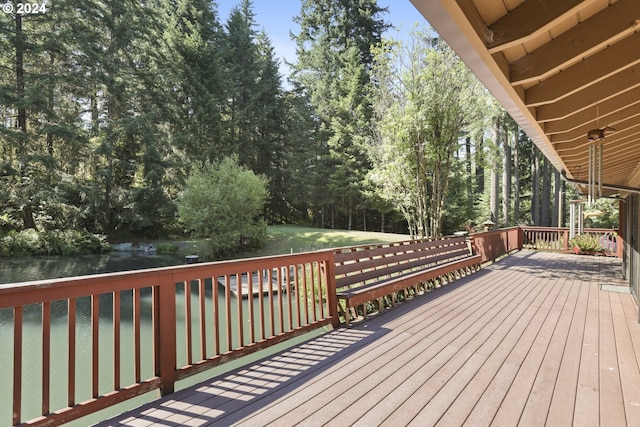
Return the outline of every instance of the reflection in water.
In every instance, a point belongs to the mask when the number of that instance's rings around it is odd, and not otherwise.
[[[86,275],[140,269],[159,267],[184,264],[184,257],[173,254],[158,254],[123,252],[114,252],[109,254],[93,255],[84,255],[63,257],[59,256],[48,256],[5,258],[0,259],[0,284]]]

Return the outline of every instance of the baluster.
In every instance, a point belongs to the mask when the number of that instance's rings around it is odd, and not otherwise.
[[[120,388],[121,348],[120,344],[121,332],[120,310],[121,306],[120,303],[120,292],[114,292],[113,295],[113,360],[114,364],[113,368],[114,376],[114,390],[119,390]]]
[[[206,335],[205,302],[206,294],[205,283],[205,279],[197,279],[199,287],[199,308],[200,330],[199,328],[200,336],[201,353],[200,356],[201,360],[206,360]]]
[[[68,319],[68,382],[67,403],[70,408],[75,405],[75,381],[76,365],[75,361],[76,355],[76,299],[71,297],[68,301],[68,311],[67,315]]]
[[[244,347],[244,329],[242,299],[243,301],[242,284],[242,275],[238,273],[235,274],[236,279],[237,289],[237,296],[236,300],[237,306],[237,314],[238,340],[238,347]],[[249,274],[249,272],[246,273]]]

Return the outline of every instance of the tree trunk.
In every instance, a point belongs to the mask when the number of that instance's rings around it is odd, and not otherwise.
[[[532,221],[533,225],[540,225],[540,218],[539,195],[540,191],[539,184],[540,181],[539,176],[539,159],[537,147],[533,143],[532,146],[531,178],[532,195],[531,198],[531,213]]]
[[[561,227],[561,219],[563,206],[561,186],[562,185],[560,173],[556,168],[554,175],[554,208],[552,211],[552,226],[557,227]]]
[[[511,191],[512,166],[510,138],[507,127],[505,125],[504,146],[503,169],[502,196],[503,222],[504,227],[509,227],[511,222],[510,213]]]
[[[465,140],[465,157],[466,169],[467,177],[466,175],[467,198],[467,216],[470,218],[473,212],[474,200],[474,196],[473,185],[471,147],[471,139],[468,135]]]
[[[541,197],[541,225],[547,227],[551,226],[550,210],[551,212],[551,168],[550,163],[546,157],[544,157],[543,162],[543,185]]]
[[[492,166],[490,182],[491,182],[490,193],[490,219],[498,228],[499,216],[499,192],[500,188],[499,177],[499,154],[500,146],[499,125],[497,121],[494,124],[493,134],[494,136],[494,148],[492,154]]]
[[[513,213],[515,225],[519,223],[520,213],[520,180],[519,157],[519,132],[516,127],[514,137],[514,145],[513,150],[514,162],[513,178],[514,180],[513,193],[514,204]]]
[[[15,32],[16,36],[15,47],[15,63],[16,77],[17,93],[18,99],[23,100],[25,92],[24,71],[24,46],[25,42],[23,38],[22,27],[22,20],[20,14],[15,14]],[[26,114],[26,109],[23,102],[20,102],[17,112],[17,126],[25,135],[27,131]],[[24,141],[21,145],[25,144]]]
[[[476,194],[483,194],[485,187],[484,178],[485,180],[484,171],[484,163],[483,159],[484,151],[484,143],[483,138],[484,137],[480,136],[477,142],[476,149]]]
[[[17,96],[20,102],[17,111],[17,128],[22,132],[17,152],[20,162],[20,178],[23,180],[29,179],[26,176],[27,172],[25,168],[26,163],[22,157],[26,155],[27,139],[27,116],[24,99],[25,95],[24,66],[24,47],[25,43],[22,31],[22,18],[20,14],[15,14],[15,64]],[[27,194],[23,194],[22,197],[24,203],[22,207],[23,225],[24,229],[36,228],[31,203],[30,198]]]

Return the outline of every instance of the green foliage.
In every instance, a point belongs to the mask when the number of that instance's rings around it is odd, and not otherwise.
[[[589,253],[596,252],[601,252],[603,248],[600,240],[601,236],[594,234],[585,233],[576,236],[569,241],[569,246],[572,248],[576,247],[580,249],[581,252],[585,252]]]
[[[266,188],[267,182],[264,177],[256,175],[251,171],[238,165],[236,159],[226,158],[218,163],[210,163],[194,171],[188,179],[183,193],[179,201],[178,212],[181,220],[195,236],[209,238],[212,255],[218,257],[247,247],[254,248],[263,243],[266,236],[266,223],[260,217],[268,193]]]
[[[18,232],[12,231],[0,239],[0,257],[39,255],[61,255],[65,256],[81,254],[96,253],[103,253],[111,250],[110,246],[104,236],[96,235],[90,233],[73,230],[61,231],[63,230],[55,230],[40,232],[33,229],[28,229]]]
[[[404,215],[412,236],[436,236],[442,234],[445,215],[449,209],[446,205],[454,172],[459,165],[456,156],[463,135],[472,131],[472,125],[480,107],[483,93],[477,80],[449,47],[441,40],[431,38],[426,30],[415,30],[412,34],[412,39],[406,47],[401,42],[387,41],[375,51],[374,78],[376,84],[372,87],[377,118],[377,137],[370,150],[374,165],[370,178],[378,186],[382,198],[394,204]],[[460,179],[456,190],[464,184]]]
[[[619,202],[616,200],[602,198],[597,200],[593,206],[585,209],[585,227],[590,228],[604,228],[617,229],[619,225]]]
[[[160,243],[155,246],[157,247],[156,248],[158,253],[178,253],[180,248],[179,249],[179,245],[171,243]]]
[[[379,7],[375,0],[364,0],[356,2],[345,0],[303,0],[300,13],[294,20],[300,24],[300,33],[295,36],[297,48],[298,62],[295,66],[292,80],[306,95],[317,121],[315,139],[318,143],[310,146],[316,151],[309,153],[316,162],[307,180],[310,184],[311,202],[316,215],[321,218],[320,225],[324,226],[325,210],[331,210],[331,227],[335,226],[336,213],[346,217],[346,228],[352,229],[353,223],[353,214],[367,205],[365,198],[366,176],[371,166],[365,149],[371,137],[373,110],[367,93],[373,57],[371,47],[380,43],[382,33],[387,27],[381,16],[387,10]]]

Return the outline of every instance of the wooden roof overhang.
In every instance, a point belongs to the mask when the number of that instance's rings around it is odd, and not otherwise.
[[[588,132],[593,129],[614,128],[614,132],[604,138],[602,181],[609,195],[620,192],[640,190],[640,0],[410,0],[435,29],[459,55],[553,164],[572,181],[588,181]]]

